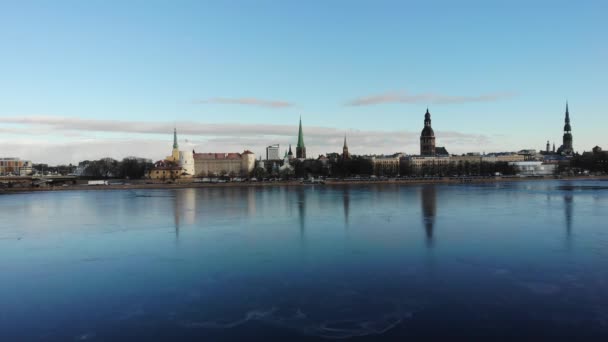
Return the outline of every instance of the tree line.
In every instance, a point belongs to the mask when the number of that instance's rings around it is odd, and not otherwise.
[[[119,161],[112,158],[104,158],[92,161],[86,160],[79,163],[78,167],[81,171],[80,176],[92,178],[108,178],[131,179],[140,179],[145,177],[148,171],[154,167],[153,163],[148,159],[133,157],[127,157]]]

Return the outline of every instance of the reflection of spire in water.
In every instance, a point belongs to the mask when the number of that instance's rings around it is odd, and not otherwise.
[[[572,225],[572,220],[573,202],[573,198],[572,194],[568,193],[567,192],[564,196],[564,208],[566,223],[566,231],[568,239],[570,238]]]
[[[349,221],[350,200],[350,188],[344,186],[343,191],[343,203],[344,213],[345,225],[348,225]]]
[[[306,210],[305,206],[306,196],[304,187],[300,186],[297,191],[298,212],[299,216],[300,226],[300,231],[301,237],[303,237],[305,230],[305,220]]]
[[[436,212],[436,191],[435,186],[431,185],[427,185],[422,187],[421,192],[421,200],[423,221],[425,226],[427,247],[432,247],[434,243],[434,239],[433,234]]]
[[[176,240],[179,239],[179,227],[180,221],[179,210],[181,201],[180,196],[180,191],[176,189],[174,199],[174,209],[173,207],[174,214],[174,218],[175,232]]]

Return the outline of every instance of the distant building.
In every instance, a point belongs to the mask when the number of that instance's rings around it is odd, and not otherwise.
[[[306,159],[306,148],[304,142],[303,134],[301,117],[300,116],[299,129],[298,138],[298,142],[296,148],[296,158],[301,159]]]
[[[193,151],[180,151],[179,148],[176,129],[174,128],[173,144],[172,149],[172,153],[163,160],[156,162],[154,168],[149,171],[149,177],[155,179],[165,179],[170,177],[173,178],[190,177],[194,176],[195,172],[194,166]],[[175,177],[175,173],[179,173],[179,177]],[[179,168],[180,172],[175,171]]]
[[[395,175],[399,174],[400,168],[400,159],[401,159],[400,155],[395,155],[393,156],[372,156],[370,159],[372,166],[373,174],[381,176],[382,175]]]
[[[255,155],[250,151],[247,150],[242,153],[194,153],[193,155],[196,177],[215,176],[224,176],[237,175],[247,177],[251,174],[255,166]]]
[[[10,157],[6,158],[0,158],[0,175],[4,176],[8,175],[21,176],[26,176],[32,174],[33,170],[31,161],[22,160],[18,158]]]
[[[274,144],[276,145],[271,145],[266,148],[266,159],[269,160],[280,160],[280,145],[278,144]]]
[[[166,160],[160,160],[155,163],[153,168],[149,172],[148,176],[150,179],[165,180],[173,180],[181,178],[183,170],[182,167],[178,166],[175,162]]]
[[[521,161],[519,162],[511,162],[508,164],[514,166],[518,175],[527,176],[544,176],[553,175],[557,166],[558,165],[552,164],[545,164],[540,161]]]
[[[290,157],[288,153],[285,153],[284,160],[283,158],[283,163],[279,168],[279,173],[282,174],[290,174],[294,173],[294,168],[290,163]],[[291,158],[292,160],[293,156],[291,156]]]
[[[566,103],[565,123],[564,127],[563,142],[562,147],[561,145],[557,151],[558,155],[559,154],[570,156],[574,155],[573,144],[573,140],[569,114],[568,103]]]
[[[182,167],[183,171],[186,176],[194,176],[195,174],[195,168],[193,154],[195,153],[192,151],[179,151],[179,159],[178,166]]]
[[[424,167],[435,166],[443,166],[448,165],[451,161],[451,156],[407,156],[403,158],[402,157],[401,162],[407,166],[414,169],[420,169]]]
[[[289,161],[290,160],[294,159],[294,156],[292,151],[291,144],[289,146],[288,157]]]
[[[501,152],[499,153],[493,153],[486,156],[488,158],[493,158],[495,163],[496,162],[514,162],[523,161],[525,160],[525,156],[521,154],[519,154],[512,152]],[[488,159],[489,162],[492,159]]]

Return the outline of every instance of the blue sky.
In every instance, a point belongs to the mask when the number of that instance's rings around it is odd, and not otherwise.
[[[303,118],[307,147],[312,155],[341,150],[342,136],[347,132],[351,153],[416,153],[426,107],[431,111],[439,145],[445,145],[450,152],[518,150],[543,147],[547,139],[560,144],[565,100],[570,102],[575,149],[582,152],[596,145],[608,146],[604,131],[608,124],[605,101],[608,90],[607,2],[601,1],[263,1],[22,1],[0,4],[0,154],[56,163],[70,162],[107,155],[117,158],[135,154],[159,160],[170,152],[172,126],[179,128],[181,147],[206,151],[229,152],[250,149],[259,154],[265,145],[296,143],[298,116]]]

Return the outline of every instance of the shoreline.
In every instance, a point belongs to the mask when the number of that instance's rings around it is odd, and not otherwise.
[[[491,178],[473,178],[455,179],[451,178],[431,179],[400,179],[378,180],[363,180],[359,181],[349,180],[332,180],[326,181],[322,184],[308,184],[295,181],[259,182],[209,183],[181,182],[169,184],[165,183],[151,183],[131,184],[109,185],[91,185],[81,184],[65,186],[37,187],[24,187],[4,188],[0,189],[0,194],[63,191],[77,191],[130,190],[178,189],[199,188],[243,187],[266,187],[289,186],[341,186],[364,185],[376,184],[381,185],[410,185],[433,184],[470,184],[493,183],[516,182],[527,181],[566,180],[608,180],[608,175],[606,176],[579,176],[556,178],[552,176],[548,177],[511,177],[505,178],[501,177]]]

